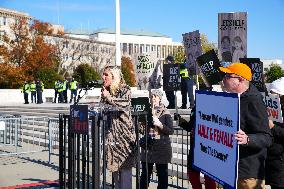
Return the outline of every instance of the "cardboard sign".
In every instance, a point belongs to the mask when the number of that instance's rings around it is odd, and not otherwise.
[[[205,91],[196,91],[196,123],[194,139],[194,149],[193,166],[206,175],[208,175],[226,188],[236,188],[237,175],[238,171],[238,147],[237,140],[235,140],[234,135],[239,129],[240,127],[239,115],[240,107],[239,95],[235,93],[213,92]]]
[[[198,57],[197,60],[200,70],[203,76],[204,82],[205,82],[207,86],[211,86],[218,83],[218,82],[222,80],[223,76],[223,74],[219,69],[221,66],[219,62],[219,60],[214,50],[212,50]]]
[[[180,77],[179,64],[164,64],[163,67],[163,90],[166,91],[176,91],[180,89]]]
[[[246,58],[247,56],[247,13],[245,12],[239,12],[235,13],[219,13],[218,16],[218,47],[219,53],[222,58],[221,59],[222,62],[239,62],[239,58]]]
[[[267,108],[267,112],[270,120],[280,123],[283,123],[282,111],[281,106],[279,95],[267,93],[269,94],[267,95],[264,93],[262,93],[263,97],[263,100]]]
[[[252,74],[252,78],[251,82],[260,92],[264,92],[266,91],[266,87],[264,82],[263,71],[263,64],[260,60],[259,58],[240,58],[240,62],[245,64],[247,65],[251,68]]]
[[[148,53],[143,53],[135,55],[135,64],[136,80],[138,88],[138,90],[149,90],[156,87],[154,87],[156,78],[154,76],[158,74],[153,72],[158,70],[156,68],[156,67],[158,60],[156,54],[156,52],[150,52]]]
[[[191,32],[183,34],[182,33],[183,38],[183,42],[186,56],[186,61],[188,66],[189,74],[191,75],[195,75],[199,73],[197,64],[196,59],[198,57],[201,55],[202,55],[202,49],[201,45],[200,34],[198,30]]]
[[[71,131],[74,133],[79,134],[83,134],[87,135],[88,133],[88,113],[88,105],[70,105],[70,109],[71,127]]]
[[[138,97],[136,98],[132,98],[131,101],[131,108],[132,112],[147,112],[147,123],[150,127],[153,123],[152,116],[152,111],[150,103],[148,97]],[[140,116],[139,115],[138,121],[144,123],[146,122],[146,116],[144,115]]]

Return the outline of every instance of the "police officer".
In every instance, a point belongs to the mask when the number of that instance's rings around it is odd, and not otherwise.
[[[44,85],[39,79],[36,84],[37,99],[37,104],[39,104],[43,103],[42,97],[42,93],[44,89]]]
[[[32,103],[36,103],[36,84],[34,80],[30,85],[31,97],[31,101]]]
[[[181,109],[186,109],[187,107],[187,95],[188,95],[190,106],[191,109],[194,105],[194,97],[193,92],[194,80],[193,76],[189,76],[189,70],[188,72],[189,67],[185,59],[184,62],[180,64],[180,68],[181,82],[181,86],[182,104]]]
[[[22,91],[20,91],[24,93],[24,97],[25,103],[23,104],[29,104],[28,98],[30,89],[30,86],[27,81],[25,81],[22,87]]]
[[[77,92],[78,87],[78,83],[73,77],[70,83],[70,87],[71,93],[70,103],[72,103],[72,99],[74,98],[74,102],[76,102]]]

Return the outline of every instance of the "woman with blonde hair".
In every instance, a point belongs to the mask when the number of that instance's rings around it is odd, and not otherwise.
[[[104,68],[102,76],[103,82],[103,86],[101,92],[101,103],[106,107],[113,107],[113,110],[109,111],[112,113],[105,113],[109,116],[107,117],[106,134],[105,138],[106,142],[106,159],[107,169],[113,173],[115,185],[115,189],[120,189],[131,188],[132,184],[132,174],[131,170],[134,164],[135,135],[134,126],[131,119],[131,111],[130,107],[131,97],[131,91],[129,86],[125,82],[122,75],[121,70],[117,67],[111,67],[109,66]]]

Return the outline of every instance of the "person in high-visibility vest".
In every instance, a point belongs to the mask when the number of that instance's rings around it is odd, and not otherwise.
[[[74,102],[76,102],[77,92],[78,87],[78,83],[73,77],[70,83],[70,87],[69,85],[71,92],[70,104],[71,102],[72,104],[72,100],[74,97]]]
[[[29,104],[28,95],[29,97],[30,86],[27,81],[25,81],[22,87],[22,88],[21,92],[24,93],[24,97],[25,103],[23,104]]]
[[[34,80],[30,85],[31,97],[31,103],[36,103],[36,84]]]
[[[181,109],[187,109],[187,95],[188,95],[190,107],[191,109],[194,105],[194,97],[193,93],[194,79],[192,75],[190,77],[189,72],[189,67],[186,61],[184,59],[184,62],[180,64],[180,70],[181,82],[181,86],[182,104]]]

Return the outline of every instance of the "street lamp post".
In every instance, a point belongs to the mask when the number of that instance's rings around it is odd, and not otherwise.
[[[117,66],[121,66],[121,56],[120,39],[120,5],[119,0],[116,0],[116,38],[115,36],[116,40],[116,58],[115,65]]]

